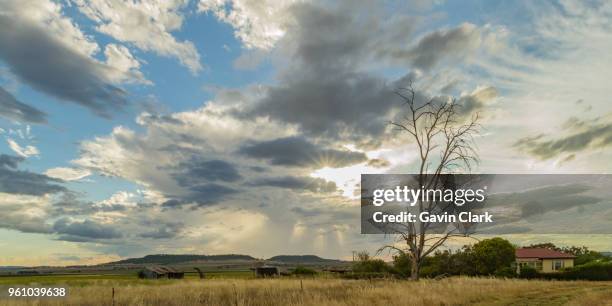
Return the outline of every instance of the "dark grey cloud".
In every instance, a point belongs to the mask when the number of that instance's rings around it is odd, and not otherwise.
[[[95,208],[94,203],[86,201],[81,200],[75,193],[71,192],[67,192],[61,194],[52,204],[52,206],[49,212],[51,217],[56,217],[70,215],[70,216],[83,215],[87,215],[96,212]]]
[[[144,203],[140,202],[133,206],[129,203],[97,203],[90,201],[84,200],[79,193],[69,191],[61,193],[58,197],[55,198],[49,211],[50,217],[73,216],[85,216],[94,214],[100,212],[125,212],[129,210],[131,212],[141,211],[156,205],[152,203]]]
[[[296,125],[308,136],[347,140],[360,143],[377,142],[393,110],[402,104],[393,92],[398,84],[366,72],[364,68],[376,55],[379,48],[383,46],[406,44],[410,39],[410,34],[414,20],[407,17],[397,17],[389,21],[381,16],[375,5],[355,5],[349,1],[334,7],[326,7],[315,4],[304,3],[293,6],[292,10],[296,24],[288,30],[284,38],[279,42],[279,46],[291,56],[291,64],[282,71],[278,78],[280,83],[267,89],[264,97],[246,109],[238,112],[243,118],[268,117],[273,120]]]
[[[46,115],[47,114],[39,110],[16,99],[13,95],[4,89],[5,88],[0,87],[0,116],[4,117],[11,120],[28,123],[47,123]]]
[[[6,205],[7,204],[0,206],[0,228],[10,229],[26,233],[37,233],[48,234],[53,232],[51,228],[43,217],[31,215],[23,212],[23,205],[19,204],[11,205],[12,204]]]
[[[291,11],[297,23],[286,35],[285,41],[280,43],[286,43],[295,48],[295,59],[301,60],[305,64],[310,64],[316,66],[304,66],[305,69],[313,68],[317,70],[323,68],[361,64],[357,62],[371,55],[372,48],[376,46],[375,42],[382,34],[380,21],[373,18],[358,18],[357,14],[364,8],[346,3],[341,4],[334,8],[308,3],[302,3],[292,6]],[[404,33],[409,33],[409,29],[404,28]]]
[[[543,134],[522,138],[514,143],[514,147],[542,160],[565,156],[563,160],[568,161],[575,158],[575,153],[577,153],[591,149],[598,149],[607,147],[612,145],[612,123],[600,119],[596,119],[589,122],[578,120],[574,118],[569,120],[562,127],[569,133],[560,137],[549,137]]]
[[[196,157],[181,162],[176,166],[170,169],[175,172],[171,175],[178,185],[184,188],[185,192],[180,194],[165,195],[169,199],[161,205],[167,208],[176,208],[187,205],[192,205],[196,207],[200,207],[215,204],[226,199],[232,195],[239,193],[239,190],[226,186],[220,183],[234,183],[240,180],[242,177],[234,165],[226,161],[217,159],[208,160],[202,158]]]
[[[66,218],[63,218],[56,221],[53,226],[53,230],[58,234],[63,235],[64,238],[75,237],[81,239],[109,239],[120,238],[124,235],[117,229],[110,225],[100,224],[90,220],[78,221],[72,221]]]
[[[480,30],[472,24],[463,24],[455,28],[444,30],[440,30],[429,33],[422,37],[413,48],[407,50],[401,49],[391,50],[387,52],[389,56],[397,60],[405,60],[411,63],[414,67],[426,70],[430,70],[439,63],[448,58],[457,58],[464,55],[469,51],[474,49],[479,45],[480,39]]]
[[[138,118],[143,124],[161,124],[178,125],[182,125],[185,123],[182,121],[172,116],[164,114],[154,113],[143,113],[145,114],[141,114]]]
[[[234,182],[242,178],[241,176],[236,168],[232,164],[222,160],[204,160],[199,158],[195,158],[186,161],[180,162],[177,168],[182,170],[173,176],[180,186],[193,186],[208,182]]]
[[[305,135],[317,137],[325,137],[333,139],[345,139],[358,142],[370,141],[383,133],[393,109],[397,109],[401,104],[400,100],[393,92],[396,86],[387,86],[387,81],[381,78],[351,71],[341,70],[326,71],[323,67],[320,71],[296,74],[284,83],[278,86],[269,88],[266,96],[251,111],[246,113],[247,117],[252,115],[266,117],[283,122],[297,125]]]
[[[527,190],[509,193],[492,194],[488,197],[486,205],[490,207],[498,206],[502,206],[510,208],[516,208],[520,213],[516,218],[524,219],[545,214],[549,212],[559,212],[578,207],[593,205],[601,202],[602,198],[595,195],[591,191],[593,187],[585,184],[565,184],[559,185],[544,186],[537,188],[529,188]]]
[[[155,224],[148,224],[146,225],[155,228],[154,230],[146,232],[140,235],[140,236],[144,238],[159,239],[168,239],[177,237],[181,232],[184,227],[184,224],[180,222],[165,222],[167,223]]]
[[[458,106],[457,111],[460,116],[468,117],[476,113],[480,113],[486,108],[487,104],[490,100],[495,98],[498,94],[497,89],[493,87],[486,87],[478,90],[470,94],[462,96],[456,101]]]
[[[352,209],[353,208],[339,207],[327,207],[323,208],[315,207],[301,207],[297,207],[291,208],[291,212],[299,215],[303,217],[318,218],[330,218],[335,222],[342,220],[354,220],[359,217],[359,212]],[[311,226],[315,224],[310,223]]]
[[[81,243],[94,242],[99,243],[100,241],[95,238],[85,237],[81,236],[69,235],[60,235],[55,239],[57,240],[71,242],[77,242]]]
[[[295,18],[295,27],[291,27],[278,45],[291,56],[291,62],[279,76],[280,84],[268,87],[263,97],[243,110],[237,111],[242,118],[264,117],[297,126],[306,136],[351,142],[364,146],[375,147],[383,141],[388,122],[401,109],[402,101],[394,92],[398,87],[404,87],[409,79],[415,81],[416,74],[408,73],[403,77],[393,80],[367,72],[371,61],[386,62],[395,65],[399,62],[406,63],[400,67],[429,69],[446,57],[463,55],[480,43],[480,31],[473,25],[465,24],[453,29],[438,31],[425,35],[415,46],[411,46],[415,18],[401,15],[388,19],[376,6],[360,3],[344,2],[334,7],[308,3],[304,3],[293,6],[292,11]],[[471,103],[469,107],[478,106]]]
[[[17,168],[19,163],[23,161],[25,158],[18,156],[14,156],[2,154],[0,154],[0,168],[10,168],[15,169]]]
[[[87,108],[96,114],[105,117],[109,117],[127,104],[126,93],[108,81],[104,75],[106,66],[72,50],[56,39],[50,36],[46,30],[25,20],[22,20],[9,10],[0,14],[0,59],[6,63],[12,73],[34,88],[62,100],[78,104]]]
[[[239,192],[239,190],[214,183],[207,184],[188,186],[188,194],[179,196],[169,196],[170,199],[163,203],[162,206],[166,208],[178,208],[191,205],[195,207],[201,207],[218,203]]]
[[[62,182],[61,180],[49,177],[45,175],[17,169],[18,162],[24,160],[16,157],[3,154],[0,154],[0,192],[15,194],[19,194],[39,196],[51,193],[55,193],[67,191],[66,187],[57,184]]]
[[[272,177],[257,179],[250,183],[251,186],[266,186],[273,187],[296,190],[307,190],[316,193],[328,193],[336,191],[337,187],[335,183],[327,181],[321,178],[304,177],[286,176],[280,177]]]
[[[331,167],[343,167],[367,161],[367,157],[364,153],[346,150],[327,149],[314,144],[303,137],[295,136],[248,144],[240,148],[238,152],[243,155],[254,158],[267,160],[274,165],[305,167],[314,166],[319,166],[323,163]]]

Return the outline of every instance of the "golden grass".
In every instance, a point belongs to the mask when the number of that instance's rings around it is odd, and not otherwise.
[[[81,287],[71,287],[69,297],[65,299],[27,300],[8,299],[0,300],[0,304],[9,306],[14,305],[112,305],[111,288],[115,287],[115,298],[114,305],[365,305],[475,305],[612,305],[612,282],[571,282],[549,281],[505,280],[484,278],[457,278],[438,280],[422,280],[417,282],[393,280],[349,280],[316,278],[303,280],[301,285],[299,279],[231,279],[163,281],[159,283],[134,281],[129,283],[107,280],[91,283]]]

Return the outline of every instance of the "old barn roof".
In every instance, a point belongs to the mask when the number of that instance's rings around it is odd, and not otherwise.
[[[520,248],[515,250],[515,254],[517,258],[533,258],[548,259],[571,258],[575,258],[574,255],[561,252],[545,248]]]
[[[158,274],[174,273],[178,273],[178,271],[170,267],[160,266],[155,266],[151,267],[146,267],[146,269],[150,270]]]

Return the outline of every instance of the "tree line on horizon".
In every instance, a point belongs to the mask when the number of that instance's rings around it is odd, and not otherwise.
[[[575,255],[575,267],[565,269],[558,273],[544,274],[527,267],[521,269],[521,274],[517,274],[515,252],[517,247],[505,239],[497,237],[489,239],[485,239],[473,245],[467,245],[457,250],[438,250],[433,254],[423,259],[420,269],[420,277],[431,278],[450,276],[481,276],[511,278],[517,277],[530,278],[583,279],[604,280],[612,280],[612,258],[583,246],[558,247],[552,243],[542,243],[525,246],[527,248],[545,248]],[[355,278],[382,277],[389,276],[403,278],[411,278],[412,266],[411,257],[407,254],[397,254],[393,256],[393,261],[388,263],[381,259],[372,257],[365,251],[357,254],[357,260],[352,266]]]

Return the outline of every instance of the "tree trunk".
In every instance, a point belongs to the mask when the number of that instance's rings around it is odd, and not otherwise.
[[[411,270],[410,279],[415,281],[419,279],[420,266],[416,260],[412,260],[411,265]]]

